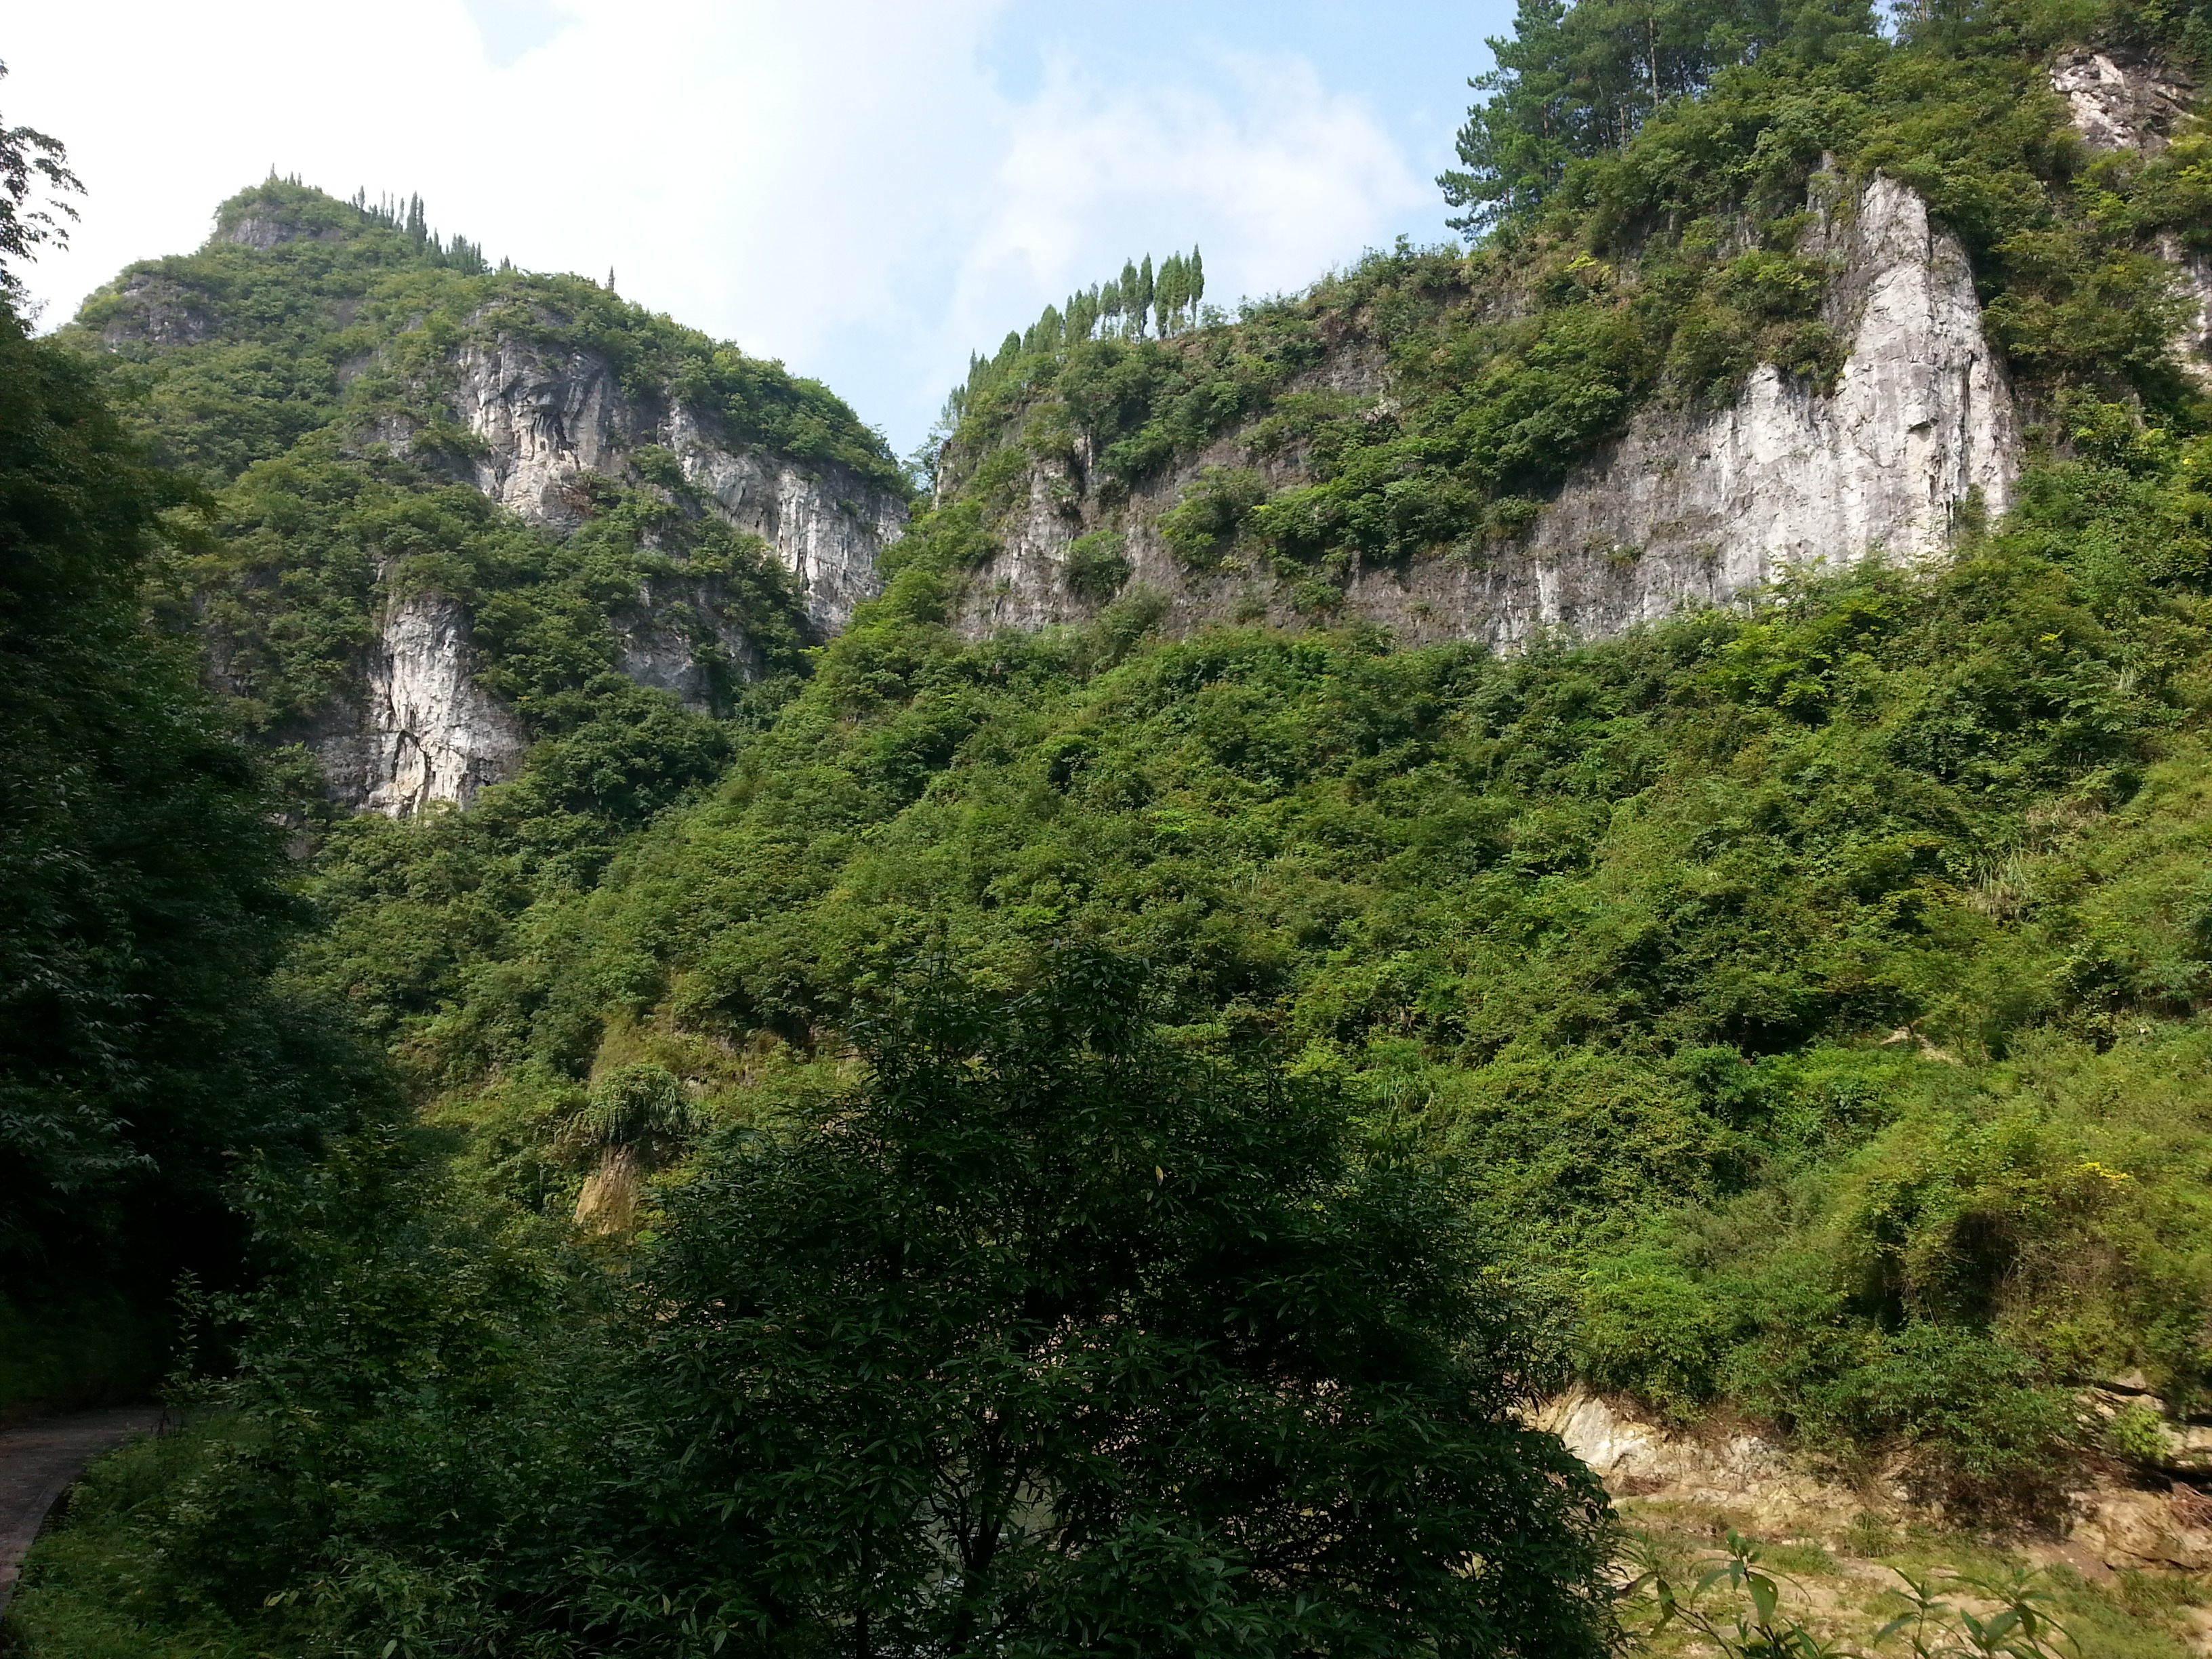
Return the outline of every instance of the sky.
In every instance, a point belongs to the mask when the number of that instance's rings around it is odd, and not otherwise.
[[[1510,0],[1132,0],[1081,6],[1030,0],[105,0],[101,5],[18,6],[1,38],[0,119],[61,138],[88,189],[71,242],[24,273],[51,328],[131,260],[191,250],[206,238],[216,204],[274,169],[339,194],[421,194],[432,224],[529,269],[614,276],[623,295],[830,385],[905,454],[920,444],[967,360],[1075,289],[1116,274],[1125,258],[1201,246],[1210,302],[1293,290],[1403,234],[1423,244],[1448,236],[1434,183],[1488,54],[1483,37],[1510,29]]]

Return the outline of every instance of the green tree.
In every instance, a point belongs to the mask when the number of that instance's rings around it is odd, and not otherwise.
[[[1164,337],[1171,332],[1181,319],[1187,301],[1186,276],[1183,259],[1178,254],[1170,256],[1161,265],[1157,280],[1156,303],[1159,331]]]
[[[21,279],[7,269],[6,262],[27,258],[43,242],[67,240],[67,232],[55,214],[74,220],[75,210],[58,198],[62,194],[82,192],[82,184],[66,165],[66,148],[58,140],[27,126],[10,128],[0,121],[0,295],[19,292]],[[57,198],[43,206],[35,200],[42,186]],[[8,73],[5,63],[0,63],[0,79]]]
[[[161,572],[165,516],[192,501],[189,485],[149,465],[71,352],[34,338],[0,299],[0,651],[9,687],[0,704],[0,1399],[143,1386],[143,1379],[60,1358],[27,1364],[15,1348],[39,1348],[38,1328],[82,1322],[72,1310],[158,1306],[179,1268],[221,1277],[238,1270],[243,1227],[229,1196],[247,1152],[276,1165],[311,1154],[322,1130],[362,1099],[361,1078],[267,981],[305,916],[288,892],[276,803],[258,768],[199,686],[193,642],[149,623],[147,603]],[[6,1328],[11,1307],[34,1328],[27,1340]]]
[[[1491,97],[1471,109],[1455,146],[1462,166],[1438,176],[1448,204],[1465,211],[1447,223],[1473,234],[1526,213],[1552,194],[1571,161],[1625,146],[1655,112],[1669,101],[1704,91],[1721,69],[1781,49],[1799,56],[1820,56],[1838,34],[1863,37],[1872,34],[1871,9],[1862,0],[1520,0],[1512,39],[1490,38],[1496,67],[1468,83]]]
[[[1435,1176],[1358,1136],[1340,1098],[1257,1063],[1199,1056],[1164,1036],[1142,973],[1109,956],[1068,951],[1029,994],[997,996],[939,981],[856,1030],[870,1082],[811,1111],[788,1134],[725,1145],[674,1194],[668,1237],[644,1261],[637,1395],[662,1422],[651,1509],[683,1518],[656,1582],[743,1584],[776,1652],[1200,1655],[1255,1650],[1565,1656],[1598,1653],[1606,1506],[1586,1470],[1511,1413],[1532,1389],[1521,1336],[1484,1270],[1465,1212]]]

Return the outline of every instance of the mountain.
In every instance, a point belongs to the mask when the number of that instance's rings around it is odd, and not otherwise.
[[[1103,337],[987,362],[939,465],[939,501],[981,501],[995,545],[975,562],[957,623],[967,636],[1089,619],[1124,588],[1155,596],[1170,634],[1235,622],[1296,627],[1310,617],[1381,625],[1407,644],[1465,638],[1511,648],[1547,632],[1599,640],[1687,606],[1729,603],[1793,574],[1873,559],[1913,567],[1940,561],[2014,502],[2032,427],[2050,420],[2064,384],[2092,380],[2019,331],[2024,303],[2057,272],[2007,270],[1987,234],[1973,251],[1908,177],[1935,157],[1846,167],[1820,148],[1765,202],[1684,224],[1689,204],[1630,235],[1568,222],[1474,254],[1382,254],[1296,301],[1247,309],[1243,321],[1156,338]],[[2007,138],[2025,151],[2072,141],[2070,168],[2161,157],[2191,90],[2161,58],[2115,46],[1999,71],[2035,119]],[[2212,374],[2207,348],[2212,258],[2169,228],[2148,239],[2129,227],[2133,337],[2104,371],[2166,405]],[[1674,126],[1708,120],[1714,100],[1675,112]],[[1508,405],[1504,419],[1470,413],[1470,398]],[[1674,137],[1660,121],[1644,141],[1656,148]]]
[[[2081,1651],[2177,1659],[2212,1479],[2212,137],[2192,111],[2212,33],[2195,10],[1984,0],[1876,19],[1841,0],[1528,0],[1442,181],[1471,242],[1377,251],[1294,296],[1209,310],[1196,257],[1143,262],[1013,332],[951,397],[926,497],[830,395],[568,279],[501,271],[403,211],[270,182],[228,207],[207,249],[127,272],[53,347],[100,379],[161,458],[199,481],[143,592],[280,787],[301,928],[266,981],[374,1048],[408,1107],[249,1193],[270,1268],[240,1319],[239,1416],[120,1474],[25,1615],[234,1651],[1097,1651],[1102,1629],[1133,1650],[1592,1652],[1604,1621],[1705,1618],[1717,1651],[1814,1650],[1761,1612],[1764,1650],[1710,1600],[1764,1570],[1747,1554],[1673,1600],[1598,1577],[1594,1489],[1498,1404],[1540,1413],[1652,1530],[1661,1578],[1741,1523],[1825,1585],[1820,1639],[1872,1640],[1877,1589],[2032,1537],[2087,1576],[1977,1579],[1976,1602],[2071,1624]],[[1497,1537],[1424,1555],[1430,1473],[1373,1425],[1443,1421],[1447,1394],[1512,1474],[1557,1483],[1528,1570],[1491,1571]]]
[[[410,216],[273,179],[222,205],[211,240],[196,254],[135,265],[88,302],[65,337],[93,355],[149,428],[162,456],[217,491],[216,542],[190,577],[215,678],[264,741],[303,748],[333,801],[403,816],[514,776],[531,742],[605,698],[594,676],[671,693],[687,711],[725,713],[743,686],[789,668],[793,653],[839,627],[874,589],[876,555],[903,525],[908,492],[881,442],[823,389],[629,305],[587,281],[490,270],[464,240],[447,248]]]

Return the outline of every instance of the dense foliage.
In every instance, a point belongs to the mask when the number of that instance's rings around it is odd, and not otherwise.
[[[1721,70],[1781,54],[1815,59],[1847,40],[1872,38],[1875,19],[1864,0],[1788,4],[1758,0],[1521,0],[1512,37],[1488,40],[1496,67],[1469,84],[1493,96],[1472,110],[1455,143],[1464,170],[1448,170],[1438,180],[1449,204],[1468,210],[1453,227],[1476,232],[1530,213],[1556,190],[1571,164],[1626,147],[1651,118],[1669,105],[1706,91]]]
[[[71,1626],[167,1631],[209,1651],[339,1651],[392,1638],[407,1653],[1210,1655],[1242,1651],[1571,1656],[1602,1652],[1604,1501],[1587,1472],[1509,1413],[1532,1385],[1527,1353],[1459,1199],[1390,1139],[1361,1133],[1336,1090],[1189,1031],[1164,1030],[1142,975],[1109,956],[1050,954],[1019,996],[928,978],[854,1024],[863,1076],[771,1121],[713,1140],[669,1192],[665,1220],[621,1265],[621,1287],[557,1298],[546,1258],[487,1239],[482,1223],[389,1201],[417,1171],[396,1145],[325,1174],[329,1206],[290,1219],[298,1279],[270,1293],[246,1358],[256,1431],[222,1443],[125,1595]]]
[[[0,1406],[144,1386],[154,1354],[134,1335],[182,1269],[225,1278],[238,1271],[243,1227],[228,1198],[247,1152],[273,1165],[311,1155],[323,1131],[375,1097],[306,1009],[267,992],[265,980],[307,917],[286,884],[269,784],[198,684],[193,644],[148,622],[149,586],[163,583],[167,538],[190,529],[163,516],[191,502],[190,487],[149,465],[72,355],[27,337],[21,319],[0,305],[0,643],[9,684],[0,726]]]
[[[301,215],[340,234],[198,254],[156,277],[240,306],[205,342],[121,341],[108,361],[151,434],[220,491],[194,575],[240,720],[280,739],[349,661],[380,568],[467,600],[495,688],[540,737],[525,772],[463,814],[312,822],[302,888],[321,925],[284,959],[286,994],[349,1009],[423,1109],[419,1132],[355,1136],[318,1172],[255,1189],[285,1285],[244,1304],[236,1418],[92,1515],[101,1546],[57,1563],[26,1618],[107,1594],[116,1650],[482,1651],[1577,1651],[1598,1524],[1582,1486],[1500,1411],[1566,1373],[1674,1414],[1750,1413],[1818,1454],[1985,1519],[2052,1513],[2087,1454],[2155,1466],[2157,1432],[2087,1424],[2079,1389],[2133,1371],[2179,1412],[2212,1401],[2209,991],[2212,447],[2203,398],[2169,346],[2182,312],[2160,241],[2203,238],[2208,137],[2187,127],[2157,156],[2085,155],[2047,83],[2047,52],[2097,34],[2193,52],[2192,15],[1997,1],[1920,9],[1888,39],[1855,10],[1635,6],[1532,7],[1474,126],[1464,201],[1498,210],[1476,251],[1392,249],[1293,297],[1148,338],[1159,274],[1125,272],[1120,329],[1051,313],[971,377],[925,513],[845,634],[808,652],[760,550],[720,536],[652,455],[558,541],[519,527],[460,482],[453,432],[359,442],[483,306],[530,303],[647,376],[707,372],[688,343],[586,283],[481,271],[405,215],[270,185],[239,211]],[[1820,216],[1878,172],[1911,185],[1964,243],[2033,431],[2017,507],[1938,570],[1846,569],[1601,643],[1539,639],[1511,658],[1325,624],[1360,563],[1484,558],[1528,526],[1571,465],[1655,403],[1696,414],[1765,365],[1818,387],[1838,371]],[[975,641],[953,626],[964,582],[1047,459],[1108,505],[1230,438],[1158,525],[1194,570],[1267,561],[1318,625],[1164,639],[1110,524],[1075,544],[1088,626]],[[626,684],[608,653],[620,593],[704,562],[742,592],[765,678],[701,714]],[[798,433],[809,394],[769,378],[733,416]],[[1387,398],[1332,389],[1347,359],[1388,375]]]
[[[2203,968],[2193,926],[2203,543],[2203,444],[2146,438],[2115,408],[2096,455],[2039,473],[2019,524],[1935,578],[1873,571],[1802,590],[1764,614],[1689,617],[1623,641],[1495,659],[1462,647],[1394,653],[1379,637],[1225,634],[1133,649],[1116,612],[1090,633],[962,646],[939,620],[963,534],[957,509],[925,525],[887,599],[837,643],[772,729],[747,739],[720,791],[626,847],[595,893],[529,901],[470,824],[360,831],[325,866],[347,920],[301,966],[374,1016],[417,1077],[473,1128],[479,1177],[526,1206],[574,1193],[550,1138],[595,1066],[659,1064],[725,1115],[757,1110],[897,964],[928,949],[1006,975],[1048,939],[1082,937],[1145,959],[1224,1030],[1266,1030],[1392,1116],[1467,1154],[1525,1270],[1549,1285],[1565,1347],[1593,1377],[1687,1411],[1732,1395],[1838,1446],[1926,1439],[1930,1482],[2002,1485],[2071,1431],[2045,1383],[2140,1366],[2180,1399],[2207,1383],[2196,1321],[2208,1287],[2188,1183],[2202,1130],[2180,1106],[2203,1065],[2191,1016]]]

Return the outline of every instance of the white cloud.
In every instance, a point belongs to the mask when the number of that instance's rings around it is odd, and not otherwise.
[[[745,0],[384,0],[373,5],[295,0],[112,1],[105,6],[23,9],[11,21],[0,111],[63,137],[90,190],[74,246],[27,272],[54,322],[128,261],[197,246],[216,202],[275,167],[333,191],[421,192],[434,222],[526,267],[617,274],[628,296],[824,379],[905,444],[917,438],[966,355],[1133,253],[1203,244],[1214,297],[1297,286],[1377,239],[1425,192],[1378,120],[1295,57],[1224,57],[1187,64],[1166,83],[1118,84],[1065,61],[1050,67],[1032,96],[1006,97],[978,62],[1012,0],[821,0],[802,8]]]
[[[1000,332],[1076,287],[1114,276],[1125,258],[1200,245],[1206,251],[1209,296],[1218,301],[1302,285],[1372,240],[1427,194],[1376,119],[1354,100],[1328,93],[1311,64],[1290,56],[1225,55],[1202,82],[1134,88],[1101,84],[1064,61],[1052,64],[1035,99],[1006,111],[1005,154],[995,170],[994,209],[964,255],[950,325],[975,337]]]

